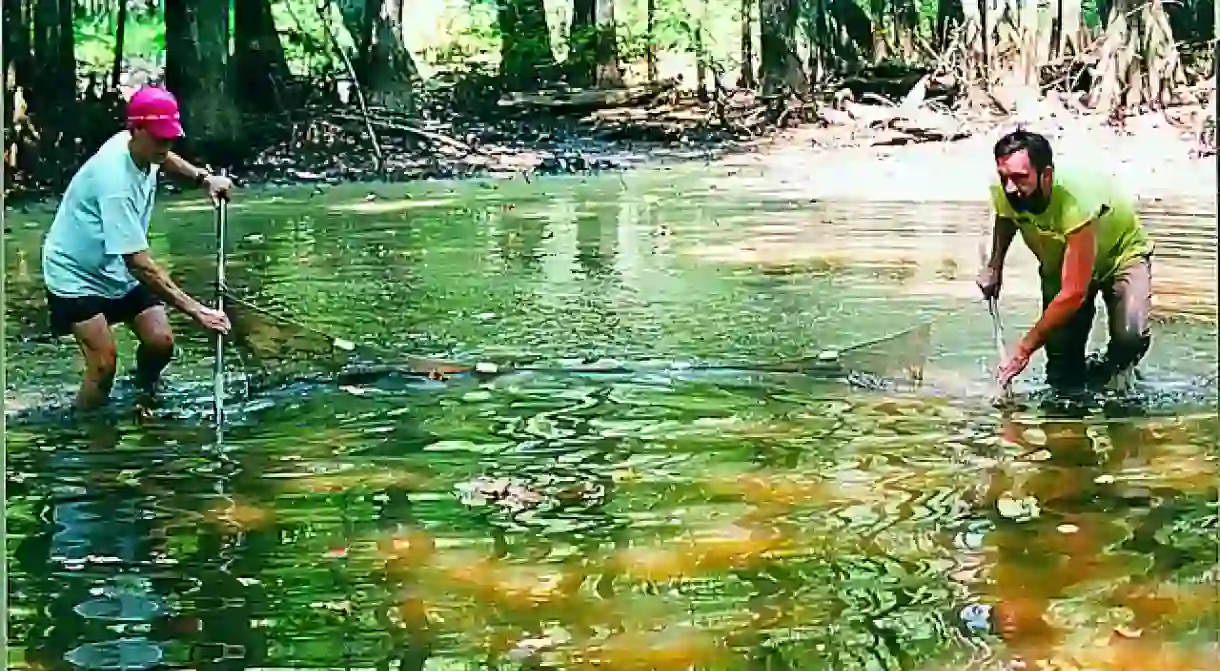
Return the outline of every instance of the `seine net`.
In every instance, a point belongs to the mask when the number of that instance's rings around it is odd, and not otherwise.
[[[510,370],[566,370],[556,366],[514,366],[483,363],[471,366],[446,361],[387,353],[343,339],[303,325],[280,311],[260,306],[226,291],[225,308],[232,324],[230,338],[252,389],[302,380],[325,380],[343,383],[369,383],[388,376],[407,376],[443,379],[451,375],[472,372],[492,375]],[[825,350],[814,356],[775,363],[709,364],[695,368],[804,373],[816,376],[843,377],[855,382],[872,385],[892,383],[920,384],[931,344],[932,322],[928,321],[879,338],[836,350]],[[615,362],[603,372],[620,374],[631,369],[620,362]],[[597,373],[598,366],[573,366],[572,373]],[[640,367],[656,373],[655,365]]]
[[[355,383],[392,375],[442,379],[447,376],[472,371],[471,367],[441,360],[392,354],[346,340],[304,325],[280,311],[257,305],[227,290],[224,295],[224,309],[231,323],[229,340],[237,351],[243,370],[253,390],[303,380],[332,381],[343,383]]]

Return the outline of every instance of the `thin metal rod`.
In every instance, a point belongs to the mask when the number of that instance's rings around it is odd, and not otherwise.
[[[998,306],[998,297],[989,295],[986,299],[992,324],[993,343],[998,357],[998,366],[1003,366],[1008,360],[1002,322]],[[988,263],[988,255],[985,243],[980,243],[978,248],[980,264],[980,268],[986,268]],[[999,389],[999,400],[1008,400],[1011,396],[1011,387],[1007,385]]]
[[[993,340],[1001,363],[1007,360],[1007,355],[1004,336],[1003,326],[999,312],[998,305],[998,299],[991,296],[988,300],[988,306],[992,322]]]
[[[221,197],[216,208],[215,226],[216,282],[215,291],[216,309],[224,311],[226,252],[227,200]],[[216,339],[214,361],[214,416],[218,429],[224,425],[224,396],[225,392],[224,369],[224,335],[217,332]],[[220,174],[225,176],[225,170],[221,169]]]
[[[1002,322],[999,311],[998,304],[998,298],[994,297],[988,297],[988,306],[992,322],[993,340],[1001,366],[1008,361]],[[1012,392],[1010,384],[1004,386],[999,390],[1000,394],[999,399],[1006,402],[1011,398]]]

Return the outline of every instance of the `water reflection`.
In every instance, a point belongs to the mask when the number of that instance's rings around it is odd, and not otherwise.
[[[1213,388],[1196,417],[1175,391],[1158,398],[1144,417],[1097,407],[1080,416],[1058,416],[1042,407],[1002,415],[985,400],[992,354],[986,317],[965,302],[974,247],[967,220],[891,205],[867,210],[713,193],[690,197],[675,177],[640,177],[434,187],[362,187],[305,198],[289,193],[233,210],[232,283],[261,305],[281,307],[304,323],[395,353],[498,360],[605,358],[633,362],[785,360],[871,338],[937,314],[930,368],[941,387],[878,391],[795,375],[647,368],[610,375],[523,372],[489,380],[373,380],[359,385],[301,384],[264,390],[257,401],[234,408],[223,452],[199,420],[206,405],[210,347],[195,331],[183,327],[174,375],[179,416],[142,425],[27,423],[9,427],[10,525],[19,542],[10,562],[14,633],[29,664],[50,668],[182,666],[197,668],[393,666],[408,669],[489,664],[581,669],[972,669],[1009,661],[1085,660],[1106,671],[1158,659],[1159,668],[1202,668],[1215,627],[1216,422]],[[1215,366],[1214,331],[1185,322],[1159,326],[1149,365],[1151,384],[1162,390]],[[51,390],[73,381],[68,346],[9,341],[15,384]],[[206,211],[181,211],[164,252],[191,282],[206,279],[212,231]],[[1021,323],[1037,303],[1005,294],[1006,322]],[[1181,264],[1208,253],[1192,243],[1171,249]],[[907,236],[884,235],[883,218],[910,224]],[[9,275],[36,281],[36,270],[8,260]]]
[[[224,485],[223,477],[204,475],[185,447],[201,437],[170,428],[147,427],[137,432],[110,419],[83,420],[74,430],[49,430],[46,443],[30,445],[36,449],[10,456],[9,471],[24,474],[22,485],[37,493],[33,510],[34,525],[18,544],[13,557],[29,585],[20,591],[19,601],[36,598],[32,621],[24,623],[26,662],[41,668],[146,669],[177,661],[207,666],[258,640],[249,626],[251,619],[241,604],[250,595],[246,587],[235,582],[224,556],[226,541],[210,528],[203,515],[184,507],[211,500]],[[206,648],[220,646],[229,651],[223,656],[207,655]]]
[[[1061,418],[1021,423],[1007,416],[1001,426],[1001,437],[1021,453],[1019,459],[994,467],[980,503],[986,513],[965,537],[972,568],[967,581],[986,604],[962,610],[966,626],[976,631],[991,630],[1005,643],[1005,654],[1026,668],[1054,659],[1067,660],[1088,656],[1103,668],[1122,668],[1177,656],[1171,643],[1202,614],[1189,600],[1173,615],[1166,599],[1150,599],[1145,595],[1161,593],[1184,572],[1214,567],[1214,547],[1192,551],[1161,539],[1184,508],[1215,500],[1217,477],[1215,454],[1204,441],[1216,428],[1215,421],[1092,422]],[[1194,657],[1201,664],[1203,650]]]

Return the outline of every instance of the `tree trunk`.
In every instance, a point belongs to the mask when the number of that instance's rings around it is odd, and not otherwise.
[[[737,86],[741,88],[753,88],[757,86],[754,68],[753,28],[754,24],[752,17],[754,2],[750,0],[741,0],[740,58],[741,62],[740,75]]]
[[[817,70],[811,70],[811,76],[816,76],[820,81],[829,75],[837,53],[832,26],[832,14],[829,0],[814,0],[813,5],[814,14],[813,18],[815,39],[811,51],[816,57]]]
[[[569,46],[566,67],[568,79],[571,84],[578,87],[590,86],[594,79],[594,71],[596,59],[596,8],[597,0],[573,0],[568,35]]]
[[[76,80],[74,52],[73,0],[36,0],[33,22],[33,44],[31,68],[27,97],[29,121],[39,135],[41,160],[50,169],[57,163],[71,162],[74,145],[74,132],[73,116],[76,99]]]
[[[31,106],[31,113],[36,114],[47,123],[53,123],[62,115],[69,114],[76,90],[74,53],[73,4],[72,0],[36,0],[33,18],[32,68],[28,100]]]
[[[1051,4],[1052,20],[1047,54],[1049,59],[1054,59],[1058,57],[1062,50],[1063,28],[1064,13],[1063,0],[1051,0]]]
[[[420,78],[416,62],[401,40],[402,8],[400,0],[342,0],[339,5],[345,28],[355,44],[357,52],[352,59],[359,85],[369,104],[396,108],[407,111],[414,110],[414,89]]]
[[[840,48],[839,24],[835,21],[833,0],[808,0],[808,11],[805,15],[805,31],[809,46],[806,70],[810,82],[822,82],[833,71],[838,70],[845,71],[852,65],[851,50]]]
[[[696,64],[696,96],[702,102],[707,102],[710,98],[707,84],[708,62],[704,39],[704,28],[703,21],[701,20],[695,23],[694,45]]]
[[[795,0],[760,0],[760,49],[761,57],[760,70],[763,94],[772,94],[793,91],[803,93],[807,91],[807,82],[795,49],[796,15]]]
[[[963,15],[963,40],[966,53],[966,64],[972,75],[987,82],[987,45],[989,40],[986,28],[986,18],[987,0],[961,0],[960,5]]]
[[[1144,105],[1159,109],[1171,102],[1175,88],[1185,81],[1175,42],[1161,0],[1154,0],[1145,4],[1137,0],[1117,0],[1111,9],[1101,50],[1091,102],[1101,114],[1116,116],[1126,111],[1133,111]]]
[[[284,100],[285,87],[290,75],[283,49],[272,17],[270,3],[266,0],[235,0],[234,11],[234,31],[233,80],[237,90],[245,93],[239,101],[249,111],[269,112],[286,109],[290,104]]]
[[[1215,155],[1217,174],[1220,175],[1220,114],[1220,93],[1213,87],[1210,103],[1207,113],[1201,118],[1198,139],[1200,145],[1210,148]],[[1220,82],[1220,41],[1216,41],[1214,46],[1213,53],[1213,82]],[[1214,28],[1220,28],[1220,3],[1216,3],[1213,8],[1214,18]]]
[[[622,73],[618,63],[613,0],[574,0],[569,35],[571,45],[568,60],[569,81],[578,86],[614,87],[622,85]]]
[[[4,83],[3,104],[3,121],[5,169],[5,188],[9,185],[24,153],[23,148],[30,139],[24,91],[28,81],[30,64],[29,25],[26,19],[27,10],[25,0],[6,0],[3,5],[3,48],[0,54],[3,64]]]
[[[915,44],[914,39],[919,27],[919,16],[917,8],[912,0],[890,0],[889,5],[895,39],[895,45],[898,56],[905,62],[912,62],[916,56]]]
[[[4,128],[6,132],[11,128],[14,96],[18,87],[24,87],[28,82],[30,62],[29,22],[27,20],[28,11],[25,0],[6,0],[3,4],[3,48],[0,52],[0,59],[3,65],[4,84]]]
[[[375,105],[398,108],[413,113],[415,103],[414,92],[416,84],[421,80],[415,60],[402,41],[402,6],[400,0],[384,0],[377,18],[371,51],[371,59],[366,86],[369,101]]]
[[[1019,56],[1023,61],[1022,65],[1025,85],[1032,87],[1039,87],[1041,83],[1040,77],[1042,64],[1046,62],[1049,57],[1049,52],[1044,42],[1040,37],[1041,33],[1039,8],[1037,2],[1033,0],[1024,0],[1020,12],[1020,21],[1023,41]]]
[[[835,49],[833,58],[849,68],[856,66],[874,54],[875,39],[872,20],[854,0],[828,0],[828,14],[834,19]]]
[[[222,164],[231,164],[239,157],[242,140],[240,116],[236,107],[229,77],[229,2],[225,0],[178,0],[165,3],[166,87],[177,96],[182,110],[183,124],[187,134],[185,144],[189,151]]]
[[[935,42],[938,49],[944,51],[949,45],[953,30],[965,24],[965,16],[963,8],[963,0],[938,0],[935,31]],[[967,4],[973,0],[965,0]]]
[[[597,9],[596,13],[597,27],[596,70],[595,82],[598,87],[616,87],[623,85],[623,76],[618,59],[616,23],[614,9],[614,0],[597,0]]]
[[[365,83],[369,78],[369,71],[374,61],[372,50],[376,24],[382,9],[382,0],[364,0],[360,3],[361,7],[361,13],[358,23],[358,32],[350,34],[356,46],[357,56],[355,60],[358,80]]]
[[[366,65],[367,55],[359,50],[368,44],[361,38],[366,34],[368,23],[366,19],[366,0],[333,0],[329,2],[320,2],[320,7],[331,4],[338,8],[345,29],[351,38],[356,50],[353,60],[353,65],[357,70],[357,78],[361,77],[360,69]]]
[[[995,0],[977,0],[979,5],[981,24],[982,72],[984,81],[990,86],[993,73],[997,42],[996,30],[1001,10],[1001,4]]]
[[[646,7],[646,28],[647,36],[646,43],[646,58],[647,76],[649,83],[657,82],[658,76],[657,51],[656,46],[657,42],[656,21],[656,0],[647,0]]]
[[[545,9],[542,0],[497,0],[497,22],[501,35],[501,52],[500,75],[510,87],[524,90],[535,88],[543,81],[551,77],[555,68],[555,61],[546,20]]]
[[[821,39],[818,32],[819,28],[818,23],[821,2],[814,0],[808,3],[808,12],[800,23],[803,30],[808,49],[806,56],[805,69],[811,82],[821,81],[824,76],[820,51]]]
[[[1082,7],[1081,0],[1058,0],[1058,4],[1060,20],[1058,25],[1059,33],[1056,43],[1057,55],[1062,56],[1070,55],[1077,56],[1082,53]]]
[[[109,86],[109,90],[117,90],[120,81],[124,50],[126,26],[128,10],[128,4],[127,0],[120,0],[117,14],[114,56]]]
[[[996,54],[1006,54],[1006,80],[1024,89],[1039,86],[1039,68],[1042,52],[1039,45],[1038,34],[1038,3],[1027,0],[1003,0],[1004,3],[996,22],[998,29]]]
[[[888,59],[894,51],[891,44],[892,35],[886,29],[888,12],[887,7],[889,3],[887,0],[869,0],[869,12],[872,22],[874,50],[871,55],[873,64],[878,64]]]

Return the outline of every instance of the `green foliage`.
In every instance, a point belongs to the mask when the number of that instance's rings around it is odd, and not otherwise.
[[[1081,12],[1082,20],[1087,28],[1094,29],[1101,27],[1105,19],[1104,15],[1105,9],[1099,0],[1082,0],[1081,5]]]
[[[271,7],[273,19],[279,31],[281,43],[291,71],[299,76],[332,72],[343,66],[331,46],[326,29],[312,2],[288,1],[290,2],[273,2]],[[336,13],[331,25],[341,26]],[[340,34],[340,40],[347,35],[341,28],[335,31]]]
[[[496,19],[496,0],[434,0],[424,3],[429,25],[405,25],[404,38],[424,72],[474,63],[493,64],[499,60],[501,38]],[[709,0],[656,0],[656,51],[693,54],[696,47],[696,31],[702,29],[703,44],[708,60],[719,63],[736,63],[740,32],[740,3],[734,2],[722,8]],[[337,71],[343,67],[332,48],[328,34],[312,0],[273,0],[271,9],[290,68],[296,75],[307,76]],[[76,25],[77,57],[84,73],[108,73],[113,63],[116,9],[108,7],[106,11],[77,17]],[[128,17],[123,49],[125,61],[162,61],[165,45],[161,12],[131,12]],[[626,63],[644,61],[648,38],[645,0],[632,0],[616,5],[617,31],[620,58]],[[571,9],[570,2],[546,2],[548,27],[557,58],[566,58]],[[334,8],[330,26],[345,49],[354,45]]]
[[[503,48],[497,20],[498,0],[421,0],[404,4],[404,41],[425,77],[441,69],[464,69],[475,65],[496,67]],[[740,0],[656,0],[654,45],[663,74],[674,68],[685,71],[694,66],[697,37],[701,37],[705,60],[728,70],[739,66],[742,16]],[[290,69],[299,76],[316,76],[343,70],[313,0],[269,0]],[[108,4],[78,10],[76,23],[77,59],[83,73],[108,74],[113,62],[117,8]],[[650,37],[647,28],[647,0],[618,0],[615,7],[619,59],[627,67],[643,65]],[[161,62],[165,44],[161,10],[141,11],[134,9],[128,15],[124,45],[124,60]],[[572,0],[544,0],[546,17],[555,58],[561,62],[568,56]],[[1101,0],[1082,0],[1082,21],[1090,31],[1102,27],[1109,4]],[[920,31],[930,35],[936,21],[938,0],[911,0],[918,14]],[[340,21],[338,8],[332,6],[330,25],[340,43],[349,50],[354,43]],[[1210,26],[1195,26],[1194,35],[1175,35],[1183,40],[1205,39],[1212,34]],[[803,0],[798,4],[802,20],[808,20],[815,7],[813,0]],[[1204,0],[1192,0],[1186,4],[1197,14],[1210,5]],[[856,0],[867,16],[874,13],[874,2]],[[807,49],[805,30],[797,29],[801,52]],[[759,32],[756,21],[752,28],[755,41]],[[519,49],[530,46],[517,41]]]
[[[99,74],[109,73],[113,65],[117,28],[117,10],[106,14],[77,17],[74,28],[75,52],[79,70],[86,74]],[[127,16],[124,39],[124,57],[126,61],[135,60],[158,61],[165,50],[164,26],[159,15],[131,12]]]

